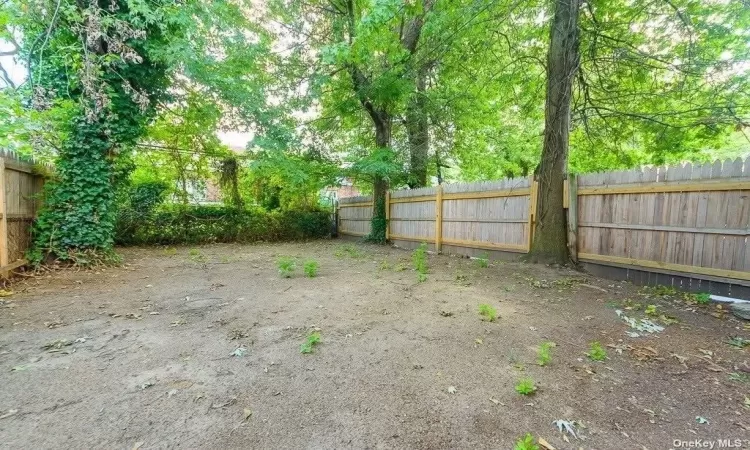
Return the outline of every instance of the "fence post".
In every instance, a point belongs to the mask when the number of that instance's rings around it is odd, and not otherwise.
[[[390,211],[391,207],[390,200],[390,191],[386,191],[385,198],[385,221],[386,219],[385,238],[388,242],[390,235]]]
[[[436,202],[435,207],[436,211],[435,230],[435,249],[436,253],[440,253],[442,249],[442,227],[443,219],[442,215],[443,197],[443,189],[442,185],[438,185],[436,192]]]
[[[569,174],[567,182],[568,184],[567,195],[568,211],[567,209],[568,229],[568,247],[571,258],[574,262],[578,262],[577,247],[578,219],[577,205],[578,207],[578,180],[576,174]]]
[[[0,213],[2,214],[2,218],[0,221],[0,266],[4,269],[0,272],[0,276],[7,277],[8,273],[4,268],[9,264],[8,232],[7,219],[6,179],[5,160],[4,158],[0,158]]]
[[[529,204],[528,231],[527,236],[528,234],[527,252],[530,252],[533,240],[534,226],[536,215],[537,198],[538,190],[538,183],[532,174],[530,177],[530,199]]]

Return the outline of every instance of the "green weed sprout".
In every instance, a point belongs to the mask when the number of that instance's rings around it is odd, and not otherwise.
[[[415,271],[416,269],[418,282],[422,282],[426,281],[427,277],[426,276],[428,272],[427,255],[427,243],[421,243],[414,251],[412,255],[412,260]]]
[[[524,437],[517,440],[513,450],[540,450],[540,447],[534,443],[534,438],[531,433],[527,433]]]
[[[321,337],[319,332],[314,332],[309,334],[304,342],[300,346],[300,353],[304,354],[308,354],[313,353],[313,348],[321,341]]]
[[[277,263],[278,270],[280,275],[284,278],[291,278],[296,268],[296,262],[291,258],[285,257],[279,259]]]
[[[497,319],[497,312],[495,308],[487,304],[479,304],[479,313],[485,321],[493,322]]]
[[[551,360],[551,349],[555,346],[554,342],[547,341],[542,343],[539,348],[537,354],[537,361],[540,366],[546,366]]]
[[[531,378],[525,378],[520,380],[516,386],[515,385],[515,390],[520,394],[525,396],[532,395],[538,390],[534,382]]]
[[[606,360],[608,356],[606,352],[599,342],[591,342],[589,352],[586,353],[586,356],[590,359],[594,361],[602,361]]]
[[[304,273],[305,273],[307,277],[312,278],[316,277],[318,272],[319,264],[317,261],[313,260],[309,260],[304,263]]]
[[[489,253],[485,252],[483,252],[475,261],[476,266],[480,268],[487,268],[489,265]]]

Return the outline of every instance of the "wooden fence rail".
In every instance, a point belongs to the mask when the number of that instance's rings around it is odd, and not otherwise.
[[[570,251],[574,258],[584,263],[667,274],[750,287],[750,253],[747,249],[750,238],[750,158],[699,165],[690,164],[571,176],[564,186]],[[530,248],[536,211],[537,183],[530,177],[489,182],[445,185],[413,190],[390,191],[386,198],[387,238],[397,244],[411,246],[423,241],[436,251],[473,255],[489,250],[526,254]],[[364,237],[369,233],[372,210],[372,197],[341,199],[339,206],[339,233]]]
[[[37,212],[40,202],[39,198],[45,178],[34,171],[32,163],[20,159],[11,153],[0,152],[0,210],[0,277],[7,277],[10,272],[26,263],[25,254],[31,243],[30,229]]]

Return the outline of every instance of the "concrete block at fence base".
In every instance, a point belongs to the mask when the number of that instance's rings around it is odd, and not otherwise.
[[[745,320],[750,320],[750,303],[733,303],[730,308],[733,314],[738,317]]]

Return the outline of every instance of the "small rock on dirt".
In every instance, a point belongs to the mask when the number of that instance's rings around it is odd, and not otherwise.
[[[745,320],[750,320],[750,303],[732,303],[730,307],[731,311],[735,316]]]

